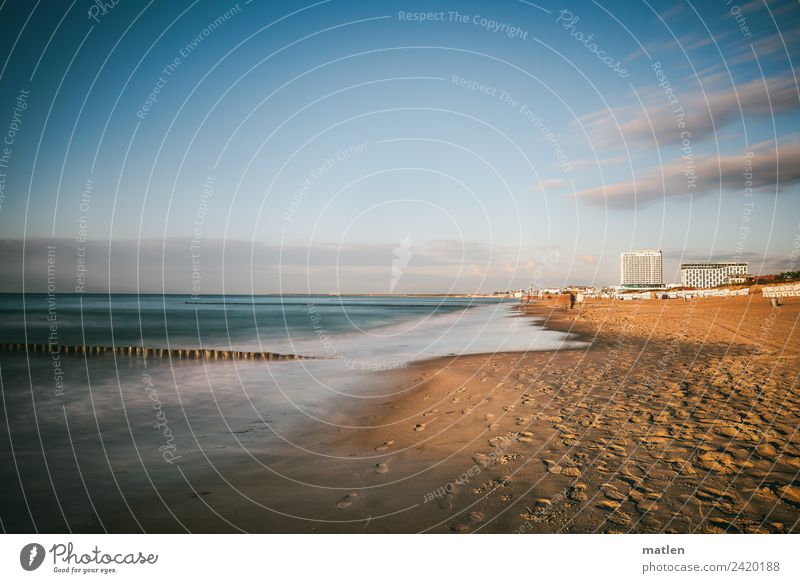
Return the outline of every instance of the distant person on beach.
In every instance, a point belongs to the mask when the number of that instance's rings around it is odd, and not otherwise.
[[[573,309],[574,307],[575,302],[576,298],[575,294],[571,291],[569,293],[569,309]]]

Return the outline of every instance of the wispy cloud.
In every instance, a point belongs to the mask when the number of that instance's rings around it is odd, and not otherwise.
[[[20,239],[0,239],[0,292],[22,291],[23,280],[27,291],[45,291],[48,284],[48,244],[54,247],[54,273],[56,292],[73,293],[85,276],[82,292],[192,293],[258,293],[328,291],[340,288],[352,291],[385,291],[393,273],[397,244],[339,244],[320,242],[309,245],[291,244],[284,246],[257,241],[206,239],[193,249],[189,238],[174,237],[165,239],[121,240],[89,240],[82,251],[83,273],[79,272],[76,240],[64,238],[29,238],[24,242]],[[435,240],[415,244],[413,261],[404,267],[403,284],[416,291],[438,291],[449,289],[474,290],[481,281],[464,279],[476,273],[489,274],[501,288],[508,265],[517,265],[518,250],[505,247],[492,248],[483,242]]]
[[[651,103],[644,112],[640,106],[630,106],[593,112],[580,118],[596,145],[616,148],[664,145],[681,143],[683,130],[691,131],[691,139],[695,142],[712,139],[722,127],[747,117],[765,118],[799,109],[800,101],[794,79],[790,76],[775,76],[764,79],[756,79],[736,86],[735,91],[729,87],[708,92],[676,90],[676,94],[685,113],[685,128],[680,128],[676,122],[675,106],[670,106],[663,91],[650,89],[643,90],[642,95]]]
[[[694,158],[692,165],[683,159],[673,160],[662,168],[649,170],[638,180],[611,184],[579,191],[574,195],[579,199],[591,204],[622,208],[629,208],[669,197],[699,195],[730,189],[743,190],[746,186],[744,173],[748,163],[752,169],[751,189],[775,190],[800,181],[800,144],[788,143],[777,148],[770,142],[755,145],[749,163],[747,153],[729,156],[708,156]],[[690,183],[686,173],[690,168],[696,177],[693,188],[689,188]]]
[[[572,161],[571,164],[574,168],[587,167],[605,167],[618,164],[630,164],[631,162],[630,158],[626,156],[616,156],[612,157],[608,157],[599,159],[589,158]]]
[[[555,190],[564,188],[568,185],[567,181],[563,179],[558,178],[556,179],[546,179],[534,184],[530,188],[530,192],[545,192],[549,190]]]
[[[675,3],[660,14],[661,19],[667,20],[682,14],[686,11],[685,5],[681,3]]]

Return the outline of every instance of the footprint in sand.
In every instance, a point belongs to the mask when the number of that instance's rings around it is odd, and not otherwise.
[[[491,457],[485,454],[481,453],[476,453],[473,457],[473,461],[477,464],[483,467],[487,467],[491,465],[493,461]]]
[[[342,510],[349,508],[352,504],[354,499],[358,494],[354,492],[347,495],[339,501],[336,505],[337,509]]]
[[[452,510],[452,494],[448,493],[442,496],[436,498],[437,504],[441,510]]]
[[[796,505],[800,505],[800,487],[789,484],[787,484],[776,488],[777,493],[784,502],[788,502],[792,503]]]
[[[532,432],[526,431],[522,431],[518,433],[517,441],[524,443],[532,443],[534,435]]]
[[[637,502],[637,510],[641,513],[654,512],[658,510],[658,506],[656,502],[648,499]]]
[[[767,502],[774,502],[778,500],[777,496],[766,486],[756,489],[754,492],[754,497],[758,498]]]
[[[622,502],[628,498],[622,493],[615,489],[605,489],[603,492],[606,497],[613,501]]]
[[[572,467],[562,468],[560,474],[569,477],[574,477],[576,478],[581,476],[581,472],[578,468]]]
[[[607,516],[606,520],[611,523],[620,526],[628,526],[631,521],[631,516],[628,514],[619,510],[614,510]]]
[[[394,440],[390,440],[385,442],[381,445],[376,447],[374,451],[384,451],[394,444]]]
[[[389,469],[388,464],[384,463],[378,463],[375,467],[375,472],[382,475],[388,473]]]
[[[778,454],[776,449],[769,443],[765,443],[760,445],[756,447],[756,453],[761,457],[768,460],[774,459]]]
[[[588,500],[587,494],[585,493],[586,485],[581,483],[576,483],[569,489],[568,496],[572,501],[579,502],[584,502]]]

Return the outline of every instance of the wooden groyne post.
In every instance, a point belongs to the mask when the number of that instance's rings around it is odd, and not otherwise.
[[[299,355],[268,352],[240,351],[202,348],[204,349],[168,348],[161,347],[153,348],[139,346],[112,346],[45,344],[36,343],[0,343],[0,352],[57,353],[64,355],[85,355],[98,356],[110,353],[132,357],[183,360],[263,360],[267,361],[307,359],[307,357]]]

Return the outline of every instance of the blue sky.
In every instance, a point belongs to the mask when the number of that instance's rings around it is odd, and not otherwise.
[[[800,56],[800,9],[796,2],[458,2],[222,2],[120,3],[102,13],[92,2],[5,2],[1,5],[0,134],[12,137],[1,174],[0,251],[3,291],[41,291],[46,285],[46,245],[56,245],[58,290],[75,291],[80,261],[86,271],[85,291],[137,291],[261,293],[389,290],[393,264],[401,271],[394,292],[487,291],[523,285],[618,284],[620,252],[655,247],[665,252],[665,280],[674,281],[681,260],[743,258],[755,273],[791,269],[800,234],[800,101],[793,65]]]

